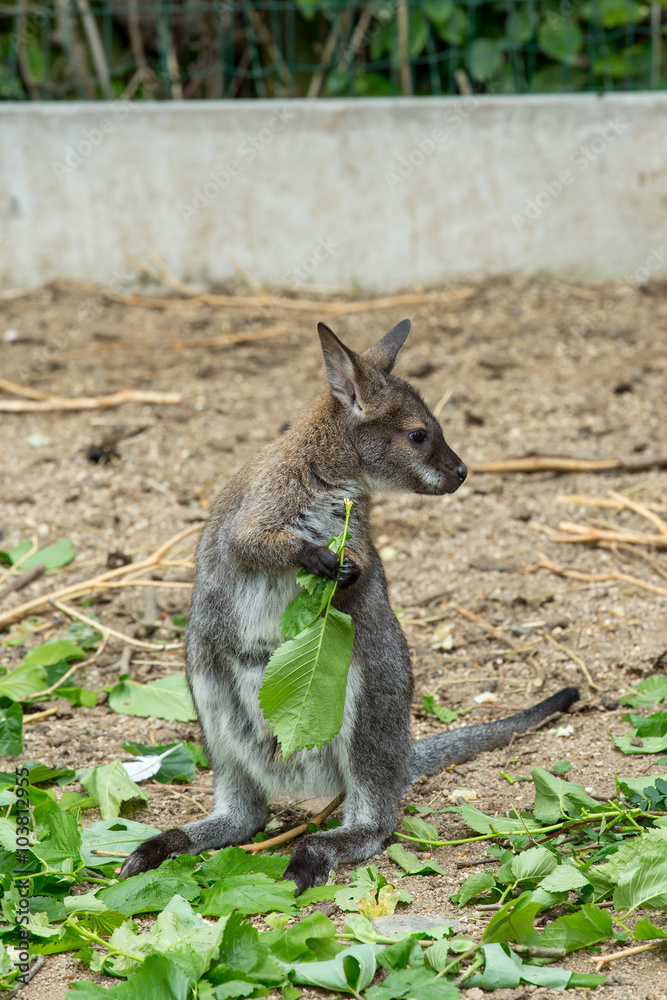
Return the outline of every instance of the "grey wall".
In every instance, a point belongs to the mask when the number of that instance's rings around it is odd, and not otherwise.
[[[268,286],[320,286],[383,291],[505,273],[548,273],[566,278],[644,280],[650,274],[667,274],[667,232],[667,94],[642,94],[286,102],[86,103],[0,104],[0,286],[31,286],[59,275],[114,285],[130,280],[134,271],[124,263],[124,251],[159,254],[182,280],[207,282],[229,278],[235,270],[224,252],[230,252],[257,280]]]

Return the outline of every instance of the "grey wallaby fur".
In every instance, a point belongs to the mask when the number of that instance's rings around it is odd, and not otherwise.
[[[128,857],[120,874],[125,877],[156,867],[168,857],[246,842],[267,823],[267,798],[278,791],[301,796],[345,795],[344,821],[338,828],[309,835],[297,842],[284,876],[296,882],[297,892],[324,882],[340,861],[362,862],[383,849],[396,827],[399,800],[415,779],[499,746],[577,699],[577,689],[567,688],[526,711],[492,723],[464,727],[412,742],[409,729],[413,682],[408,644],[390,605],[382,565],[370,535],[371,494],[381,489],[436,495],[456,492],[468,471],[445,442],[440,425],[413,387],[390,373],[411,326],[405,319],[360,356],[345,346],[324,323],[318,325],[328,384],[280,439],[266,446],[228,483],[219,496],[200,540],[187,641],[187,675],[215,780],[214,813],[147,840]],[[333,606],[353,617],[355,634],[342,729],[330,743],[319,749],[297,752],[283,761],[257,699],[268,659],[281,640],[279,616],[297,592],[296,571],[302,567],[320,576],[340,579]],[[345,496],[353,500],[349,541],[342,567],[325,543],[343,529]]]

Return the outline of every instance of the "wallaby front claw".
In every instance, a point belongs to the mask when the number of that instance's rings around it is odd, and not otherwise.
[[[357,581],[361,574],[361,570],[357,563],[352,558],[345,556],[343,562],[340,566],[338,571],[337,580],[340,588],[343,589],[351,585]]]
[[[302,558],[302,563],[305,569],[314,575],[330,579],[338,579],[339,568],[340,569],[337,555],[325,546],[317,546],[313,545],[304,551]]]
[[[189,836],[182,829],[174,828],[145,841],[127,857],[120,870],[119,877],[125,879],[145,871],[151,870],[160,866],[165,859],[177,857],[181,854],[193,853],[194,846]]]

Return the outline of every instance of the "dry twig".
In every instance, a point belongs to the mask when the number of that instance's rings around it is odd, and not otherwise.
[[[239,845],[242,849],[250,853],[257,853],[271,847],[278,845],[296,837],[308,831],[308,825],[314,825],[318,827],[340,806],[345,796],[341,794],[334,799],[319,813],[311,820],[289,830],[284,833],[277,836],[261,842],[243,845]]]
[[[471,288],[442,293],[406,293],[374,299],[336,302],[323,300],[319,301],[300,298],[293,299],[267,294],[252,297],[214,294],[200,291],[180,282],[170,283],[169,288],[187,297],[179,299],[164,297],[147,297],[135,294],[122,294],[91,283],[76,281],[72,279],[60,279],[60,283],[76,289],[121,303],[149,308],[168,309],[191,309],[194,304],[207,304],[218,307],[244,310],[261,308],[294,312],[338,315],[360,313],[408,305],[443,304],[466,299],[475,294],[475,289]]]
[[[547,633],[546,639],[556,647],[567,654],[579,667],[586,679],[588,686],[598,691],[606,690],[595,682],[594,682],[590,673],[583,659],[576,654],[566,646],[560,643],[551,635]]]
[[[63,410],[72,411],[113,408],[127,402],[149,403],[170,405],[182,403],[183,399],[182,393],[164,393],[127,389],[109,395],[94,397],[60,397],[52,396],[47,399],[30,401],[6,400],[0,400],[0,412],[34,412],[57,411]]]
[[[63,604],[52,598],[49,603],[60,610],[68,616],[89,625],[102,633],[106,638],[113,637],[119,639],[127,645],[155,652],[160,652],[183,648],[184,642],[170,643],[150,643],[126,635],[108,627],[73,608]]]
[[[615,961],[640,953],[664,947],[667,943],[666,939],[632,947],[604,956],[591,959],[595,962],[595,972],[599,973],[603,967]]]
[[[584,472],[602,472],[612,470],[630,472],[639,472],[667,468],[667,457],[632,461],[627,462],[619,459],[599,460],[537,456],[477,464],[472,462],[468,467],[471,472],[478,473],[529,473],[549,471],[561,473]]]
[[[572,569],[563,568],[552,561],[543,553],[538,551],[539,562],[535,568],[545,568],[560,576],[591,583],[606,582],[614,580],[621,581],[656,594],[667,597],[667,589],[649,583],[643,580],[614,569],[604,573],[587,573]]]
[[[70,585],[24,603],[0,615],[0,630],[30,614],[46,606],[53,601],[65,597],[81,596],[91,589],[97,589],[98,585],[136,571],[148,569],[159,566],[165,554],[186,538],[203,528],[203,523],[199,523],[182,530],[164,543],[150,556],[142,561],[113,569],[101,574],[94,578]],[[98,628],[99,623],[95,622],[95,627]]]

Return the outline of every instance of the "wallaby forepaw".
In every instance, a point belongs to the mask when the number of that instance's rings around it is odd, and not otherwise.
[[[345,556],[342,564],[340,565],[337,578],[339,587],[344,589],[357,581],[361,574],[361,569],[352,558]]]
[[[325,546],[319,546],[311,545],[302,554],[302,562],[305,569],[314,575],[321,577],[337,580],[340,567],[337,554]]]
[[[151,838],[142,843],[124,862],[119,873],[119,878],[128,878],[142,872],[151,870],[160,866],[164,860],[183,854],[195,853],[193,842],[183,830],[175,828]]]
[[[295,896],[299,896],[306,889],[325,884],[328,878],[332,865],[329,853],[323,845],[312,842],[302,841],[295,849],[283,876],[283,880],[292,880],[296,883]]]

